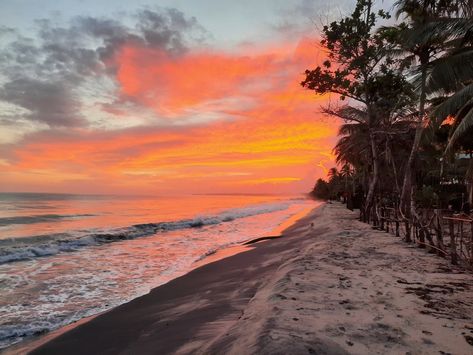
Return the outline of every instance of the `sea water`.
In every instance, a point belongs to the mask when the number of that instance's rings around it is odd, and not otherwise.
[[[162,197],[47,194],[19,193],[0,193],[0,349],[68,324],[80,319],[106,310],[147,293],[150,289],[188,272],[204,259],[218,250],[252,239],[267,235],[290,217],[316,204],[305,197],[241,195],[201,195]]]

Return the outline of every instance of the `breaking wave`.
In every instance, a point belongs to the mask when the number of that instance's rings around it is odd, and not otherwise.
[[[253,206],[228,210],[212,216],[203,216],[194,218],[175,221],[137,224],[126,227],[117,228],[106,230],[96,230],[79,231],[27,237],[6,239],[0,240],[0,264],[53,255],[63,252],[73,252],[85,247],[99,245],[148,236],[162,232],[191,228],[196,228],[228,222],[236,219],[243,218],[255,215],[274,212],[287,209],[291,204],[287,202],[285,203],[276,203]],[[55,215],[51,218],[61,218]]]

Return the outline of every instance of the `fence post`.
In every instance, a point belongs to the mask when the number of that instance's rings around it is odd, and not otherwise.
[[[386,212],[386,232],[389,233],[390,233],[392,220],[391,217],[391,212],[392,211],[388,210]]]
[[[418,240],[420,243],[419,247],[422,248],[426,248],[425,241],[425,232],[421,226],[417,226],[419,227],[416,227],[416,232]],[[421,224],[420,220],[418,223]]]
[[[451,263],[455,265],[457,264],[457,254],[455,240],[454,221],[451,219],[449,219],[450,240],[450,247],[451,259]]]
[[[380,229],[384,231],[384,209],[382,206],[380,209]]]
[[[470,242],[470,259],[469,261],[472,266],[473,264],[473,221],[471,222],[470,223],[471,227]]]
[[[412,241],[411,238],[411,230],[410,226],[409,221],[405,221],[406,238],[406,242],[410,243]]]
[[[441,212],[440,208],[435,211],[436,215],[436,219],[437,225],[436,231],[437,241],[438,255],[445,257],[445,248],[443,242],[443,229]]]

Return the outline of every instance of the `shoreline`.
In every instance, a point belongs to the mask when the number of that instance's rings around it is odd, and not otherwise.
[[[282,237],[281,233],[313,210],[320,207],[320,205],[305,208],[291,216],[286,220],[270,232],[271,236],[267,237],[261,237],[247,240],[235,245],[230,246],[219,249],[200,260],[195,261],[192,268],[182,275],[178,275],[174,278],[164,283],[154,287],[150,290],[148,294],[156,289],[201,267],[249,250],[253,247],[252,244],[270,239]],[[0,349],[0,354],[7,355],[26,354],[68,332],[94,319],[136,299],[148,295],[146,294],[128,301],[122,304],[105,311],[82,318],[74,322],[33,338],[25,340],[4,349]]]

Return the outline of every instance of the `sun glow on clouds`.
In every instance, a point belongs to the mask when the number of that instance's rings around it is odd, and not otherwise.
[[[308,191],[317,177],[325,175],[325,169],[332,164],[331,148],[337,128],[335,123],[319,120],[318,108],[325,98],[316,97],[299,86],[304,69],[316,65],[317,50],[312,40],[304,39],[296,43],[279,43],[265,47],[247,46],[231,53],[210,49],[192,50],[181,56],[174,56],[158,49],[147,48],[131,43],[122,46],[110,63],[116,70],[117,98],[115,103],[100,106],[102,111],[118,120],[137,119],[141,111],[153,112],[159,124],[146,119],[146,126],[115,129],[75,129],[73,133],[62,130],[37,132],[5,149],[6,157],[1,159],[4,172],[0,178],[1,187],[11,190],[45,190],[87,192],[151,192],[155,193],[240,192],[291,193]]]
[[[229,100],[258,93],[265,87],[264,82],[257,82],[262,79],[268,80],[274,65],[271,56],[265,56],[254,58],[213,53],[198,52],[175,59],[170,58],[164,51],[137,48],[131,46],[123,48],[117,60],[119,68],[117,77],[120,83],[123,94],[134,99],[147,106],[154,108],[159,115],[177,115],[188,109],[205,104],[216,109],[227,106]]]

